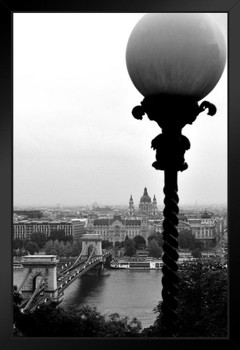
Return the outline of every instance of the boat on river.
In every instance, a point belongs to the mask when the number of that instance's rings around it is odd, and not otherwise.
[[[157,259],[151,258],[153,259],[146,258],[148,259],[126,259],[112,260],[110,263],[111,268],[116,269],[124,269],[143,270],[147,270],[156,269],[158,270],[162,268],[163,264],[162,260],[161,259]]]

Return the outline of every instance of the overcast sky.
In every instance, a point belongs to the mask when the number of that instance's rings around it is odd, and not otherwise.
[[[155,193],[159,206],[163,205],[164,171],[157,171],[151,165],[155,160],[155,151],[150,148],[152,139],[160,133],[161,129],[145,115],[142,121],[134,119],[131,113],[133,107],[139,104],[144,99],[132,83],[127,71],[125,59],[127,41],[134,26],[143,14],[82,14],[14,13],[14,206],[26,206],[35,205],[44,206],[60,204],[65,205],[91,205],[94,201],[101,205],[128,204],[131,193],[136,207],[146,185],[151,199]],[[205,112],[200,114],[194,123],[185,127],[182,132],[191,141],[191,148],[185,154],[185,159],[189,166],[187,170],[179,173],[178,180],[180,204],[204,204],[227,203],[227,65],[220,81],[211,93],[203,99],[215,104],[218,110],[216,115],[211,117]],[[214,14],[224,33],[227,39],[227,14]]]

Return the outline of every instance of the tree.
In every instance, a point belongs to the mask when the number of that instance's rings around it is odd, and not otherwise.
[[[150,226],[148,230],[149,234],[149,236],[152,236],[156,234],[156,227],[154,226]]]
[[[157,232],[154,234],[149,236],[148,239],[148,243],[149,245],[152,239],[153,241],[153,239],[157,241],[159,246],[162,247],[163,243],[163,239],[162,234],[163,233]]]
[[[14,249],[13,250],[13,257],[19,256],[18,255],[18,251]]]
[[[13,326],[13,335],[16,336],[23,336],[22,332],[20,331],[16,325],[17,320],[18,320],[21,313],[21,312],[19,307],[23,299],[22,298],[19,292],[17,292],[17,287],[18,286],[14,285],[13,290]]]
[[[15,251],[14,252],[15,255],[13,256],[17,256],[20,257],[28,254],[28,251],[26,249],[22,248],[22,249]]]
[[[55,246],[54,248],[54,242],[52,240],[48,240],[50,241],[47,241],[44,247],[44,250],[46,254],[53,255],[57,255],[58,251],[57,253]]]
[[[57,255],[61,257],[63,256],[65,257],[74,256],[78,256],[80,253],[82,249],[82,243],[79,239],[79,241],[75,241],[71,244],[70,242],[66,242],[66,243],[62,241],[60,242],[57,240],[54,241],[50,240],[48,241],[47,241],[44,247],[44,252],[45,250],[46,254],[50,254]]]
[[[192,256],[192,257],[197,258],[201,258],[202,255],[200,249],[198,248],[196,248],[191,252]]]
[[[72,246],[72,251],[71,255],[74,256],[79,256],[79,255],[82,250],[82,242],[79,240],[75,241],[73,241]]]
[[[31,241],[36,243],[38,245],[39,249],[42,249],[47,240],[47,238],[45,234],[46,233],[40,232],[35,232],[31,234]]]
[[[17,287],[15,284],[13,287],[13,304],[18,305],[20,305],[23,299],[19,292],[17,291]]]
[[[122,244],[121,246],[121,242],[117,241],[115,243],[115,248],[121,248]]]
[[[156,258],[160,258],[162,255],[162,249],[159,245],[157,241],[154,239],[152,239],[149,244],[148,251],[149,249],[149,255],[152,257]]]
[[[136,318],[130,321],[125,317],[121,318],[118,314],[114,314],[106,316],[100,314],[95,307],[84,305],[77,312],[65,311],[60,307],[56,308],[52,306],[42,306],[31,313],[27,312],[23,314],[21,313],[16,313],[15,320],[16,327],[22,332],[23,336],[52,337],[108,337],[139,336],[141,328],[141,324]]]
[[[65,248],[66,246],[66,256],[68,257],[72,256],[72,246],[70,242],[67,242]]]
[[[105,336],[115,337],[119,337],[138,336],[141,329],[141,323],[135,318],[134,317],[130,323],[128,317],[122,317],[117,313],[113,313],[108,316],[105,321],[106,325],[106,331]]]
[[[146,246],[146,242],[144,238],[145,237],[140,236],[142,235],[138,235],[134,237],[133,240],[135,244],[137,250],[138,249],[145,248]]]
[[[103,240],[102,243],[102,248],[105,249],[109,249],[113,247],[113,243],[105,240]]]
[[[17,238],[13,240],[13,247],[12,245],[13,249],[17,249],[15,250],[23,248],[23,240],[18,238]]]
[[[59,242],[57,246],[54,247],[56,247],[57,255],[61,257],[66,255],[66,247],[63,241]],[[56,241],[53,243],[57,242],[59,241]]]
[[[186,229],[184,229],[179,231],[178,239],[179,247],[185,249],[194,249],[195,247],[196,240],[195,237],[190,230]]]
[[[178,273],[179,279],[179,289],[177,314],[179,329],[177,335],[179,337],[227,337],[227,324],[228,282],[227,271],[218,260],[203,260],[199,259],[196,263],[184,263],[180,265]],[[162,322],[161,318],[162,312],[162,302],[161,300],[155,309],[157,317],[153,326],[145,329],[142,335],[149,336],[161,336],[162,330]]]
[[[28,241],[26,244],[25,248],[30,254],[34,254],[36,252],[38,253],[39,252],[39,248],[37,244],[36,243],[32,241]]]
[[[128,256],[132,257],[133,256],[136,254],[136,248],[134,243],[133,240],[132,240],[128,238],[124,241],[125,255]]]
[[[195,239],[195,248],[197,248],[201,250],[203,250],[203,242],[199,241],[201,240]]]
[[[67,242],[68,241],[72,241],[72,236],[70,236],[66,235],[64,230],[54,230],[50,233],[50,237],[49,238],[54,241],[57,240],[60,242],[61,241]]]

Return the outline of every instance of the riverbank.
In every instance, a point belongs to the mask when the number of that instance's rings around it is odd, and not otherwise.
[[[142,324],[143,329],[153,324],[155,320],[155,315],[153,311],[161,298],[162,283],[161,285],[162,273],[160,270],[137,271],[131,270],[111,270],[106,268],[105,270],[108,275],[92,276],[83,276],[75,280],[64,292],[64,299],[58,307],[60,307],[67,311],[78,311],[82,305],[86,305],[95,306],[100,313],[105,314],[118,313],[122,316],[126,316],[130,319],[136,317]],[[14,277],[13,284],[20,285],[22,278],[22,270],[14,270]]]

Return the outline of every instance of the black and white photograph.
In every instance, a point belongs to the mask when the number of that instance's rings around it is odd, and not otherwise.
[[[228,160],[228,17],[227,13],[13,13],[13,230],[12,234],[13,288],[13,337],[134,337],[173,337],[226,338],[228,334],[228,206],[227,202]]]

